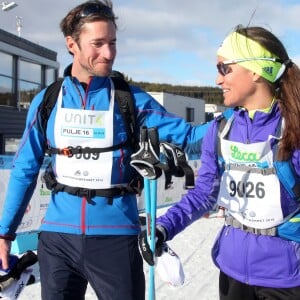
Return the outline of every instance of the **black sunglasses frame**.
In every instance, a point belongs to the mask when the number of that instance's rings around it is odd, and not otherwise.
[[[217,67],[217,69],[219,73],[223,76],[227,75],[228,74],[232,71],[231,70],[229,67],[230,64],[235,64],[233,63],[226,63],[228,64],[221,62],[220,62],[216,65]]]
[[[224,76],[230,73],[231,71],[231,70],[228,66],[232,64],[235,64],[241,62],[253,61],[262,60],[267,61],[278,62],[282,63],[282,60],[272,57],[255,57],[253,58],[245,58],[229,60],[226,60],[222,62],[220,62],[216,65],[217,67],[218,72],[223,76]]]
[[[79,18],[83,18],[87,17],[91,15],[98,15],[103,16],[109,19],[114,19],[115,17],[115,16],[111,8],[105,5],[103,5],[95,3],[90,3],[83,7],[83,9],[78,13]]]

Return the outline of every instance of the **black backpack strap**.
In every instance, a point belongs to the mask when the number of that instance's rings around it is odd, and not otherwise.
[[[117,102],[124,121],[125,121],[126,130],[127,130],[128,137],[130,140],[130,142],[135,152],[138,148],[138,140],[136,130],[136,113],[134,104],[131,91],[129,86],[125,79],[120,76],[111,76],[115,87],[115,98]]]
[[[83,148],[79,146],[77,147],[68,146],[68,147],[60,149],[61,148],[56,148],[50,147],[46,149],[46,154],[50,156],[54,154],[57,155],[62,155],[66,156],[71,157],[78,154],[91,154],[108,152],[117,150],[123,148],[128,145],[127,140],[126,142],[107,147],[99,148],[93,148],[87,147]]]
[[[42,102],[41,102],[39,110],[40,114],[40,125],[43,131],[43,134],[46,136],[47,123],[52,110],[56,102],[62,85],[63,79],[59,79],[48,86],[45,92]]]

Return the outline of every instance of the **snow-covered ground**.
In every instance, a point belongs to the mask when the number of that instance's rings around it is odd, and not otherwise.
[[[162,281],[157,272],[155,277],[156,295],[156,300],[186,300],[190,299],[213,300],[218,300],[218,269],[213,265],[210,254],[211,249],[216,235],[223,222],[222,219],[215,218],[209,219],[203,218],[194,223],[168,243],[171,247],[179,256],[183,265],[185,276],[185,282],[183,286],[178,287],[174,287]],[[34,273],[36,277],[36,283],[26,287],[18,299],[23,300],[40,300],[40,288],[38,264],[34,265]],[[96,300],[97,298],[92,289],[89,286],[86,295],[86,300]],[[145,276],[148,281],[148,267],[145,262]],[[166,209],[159,209],[157,215],[163,213]],[[147,298],[147,290],[146,292],[146,300]]]

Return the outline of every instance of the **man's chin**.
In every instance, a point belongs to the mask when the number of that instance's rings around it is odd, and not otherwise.
[[[112,65],[108,64],[110,65],[103,66],[103,65],[100,67],[95,69],[94,72],[95,70],[95,75],[101,77],[105,77],[110,76],[110,75],[112,72]]]
[[[97,72],[95,72],[94,76],[101,77],[107,77],[111,75],[112,71],[112,69],[108,70],[102,71],[104,70]]]

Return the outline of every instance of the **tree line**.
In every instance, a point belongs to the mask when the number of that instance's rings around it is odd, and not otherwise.
[[[131,84],[139,87],[148,92],[163,92],[189,97],[201,99],[208,103],[220,105],[223,105],[223,93],[221,89],[217,87],[201,86],[190,86],[174,85],[163,83],[159,83],[139,82],[135,81],[128,77],[129,76],[124,75],[125,79]]]

